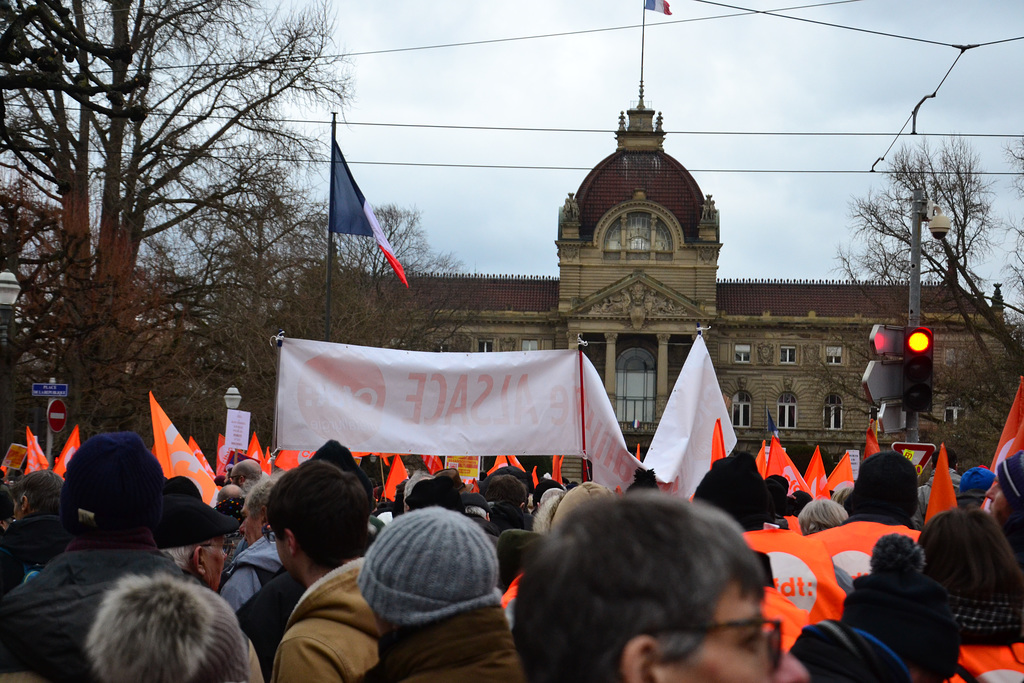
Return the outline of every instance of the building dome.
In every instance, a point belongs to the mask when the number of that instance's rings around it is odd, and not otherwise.
[[[645,190],[647,199],[663,206],[672,212],[682,227],[686,242],[697,242],[704,197],[696,181],[681,163],[660,149],[632,149],[620,146],[618,150],[600,162],[584,179],[576,195],[576,199],[580,208],[580,239],[592,240],[596,225],[602,216],[616,205],[633,199],[635,189]]]

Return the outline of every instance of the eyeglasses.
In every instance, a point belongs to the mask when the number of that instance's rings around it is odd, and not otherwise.
[[[267,539],[271,543],[276,543],[276,537],[270,525],[268,524],[263,526],[262,533],[263,537]]]
[[[228,477],[228,481],[236,484],[245,479],[245,475],[231,475]]]
[[[208,548],[219,552],[223,555],[227,555],[229,549],[226,543],[206,543],[199,546],[203,548]]]
[[[666,634],[673,631],[682,632],[710,633],[711,631],[728,628],[759,628],[760,636],[766,645],[768,657],[773,671],[777,669],[780,663],[782,654],[781,639],[781,620],[773,619],[766,619],[758,617],[745,620],[741,620],[712,623],[690,628],[674,629],[659,633]],[[657,632],[650,635],[660,635]]]

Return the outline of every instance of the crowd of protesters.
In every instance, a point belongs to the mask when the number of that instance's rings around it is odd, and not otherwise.
[[[311,681],[451,683],[664,682],[682,681],[765,682],[845,681],[895,683],[1024,681],[1024,451],[1005,459],[993,472],[978,467],[952,476],[959,506],[923,521],[929,495],[910,460],[890,450],[865,459],[855,484],[824,500],[790,494],[788,481],[762,477],[752,454],[739,452],[714,463],[688,502],[660,491],[652,472],[638,471],[634,485],[621,493],[591,482],[563,485],[545,477],[537,483],[515,466],[498,469],[471,491],[455,470],[416,473],[399,486],[393,501],[384,500],[346,447],[329,440],[306,464],[268,476],[253,460],[237,463],[210,506],[189,478],[168,478],[137,434],[112,432],[88,439],[69,462],[64,479],[47,469],[16,478],[0,494],[0,681],[186,682]]]

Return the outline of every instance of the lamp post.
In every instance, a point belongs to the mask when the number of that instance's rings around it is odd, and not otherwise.
[[[13,321],[14,304],[21,290],[17,277],[12,271],[8,270],[0,273],[0,447],[4,454],[13,439],[14,419],[13,355],[9,343],[11,325]]]
[[[238,389],[233,384],[226,392],[224,396],[224,401],[227,409],[232,410],[237,409],[241,401],[241,395]]]

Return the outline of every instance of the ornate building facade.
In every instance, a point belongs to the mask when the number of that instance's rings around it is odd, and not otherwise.
[[[738,448],[756,451],[767,435],[769,414],[788,450],[799,459],[819,444],[825,456],[840,457],[845,450],[862,448],[871,408],[864,400],[859,381],[867,359],[867,337],[872,324],[905,319],[907,289],[855,282],[723,281],[716,278],[723,238],[719,208],[682,164],[665,152],[661,114],[645,107],[642,98],[637,106],[619,115],[616,150],[593,168],[560,209],[557,230],[559,277],[449,276],[436,284],[464,290],[474,314],[458,350],[491,351],[575,348],[578,342],[601,374],[630,449],[645,452],[698,329],[702,327],[739,440]],[[925,287],[925,301],[935,303],[935,288]]]

